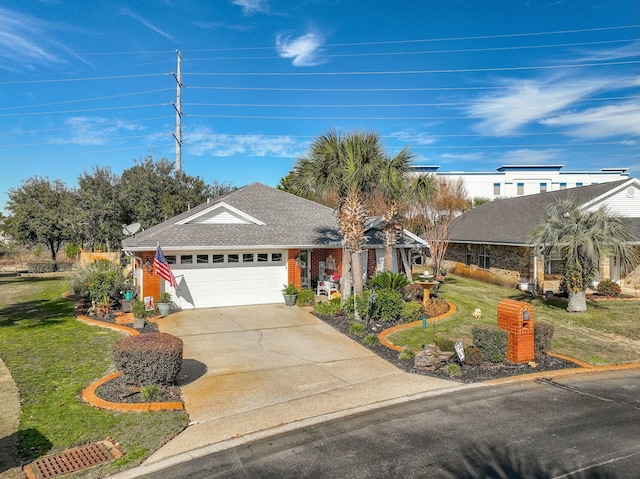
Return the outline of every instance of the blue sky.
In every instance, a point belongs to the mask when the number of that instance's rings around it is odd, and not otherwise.
[[[640,75],[640,3],[636,0],[427,0],[421,1],[295,0],[182,0],[111,2],[4,0],[0,5],[0,119],[0,205],[5,203],[7,191],[33,175],[58,178],[75,187],[78,174],[108,164],[117,174],[148,154],[174,160],[176,50],[182,52],[183,170],[189,174],[241,186],[257,180],[274,187],[316,136],[332,129],[377,131],[391,155],[407,144],[415,154],[417,164],[439,165],[442,171],[492,171],[502,164],[563,164],[568,171],[628,166],[633,176],[640,176]]]

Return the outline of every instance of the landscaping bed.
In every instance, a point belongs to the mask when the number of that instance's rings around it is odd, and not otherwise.
[[[345,316],[316,315],[317,317],[352,339],[366,347],[379,356],[400,369],[406,372],[468,383],[473,383],[531,373],[580,367],[572,362],[544,354],[537,355],[535,359],[536,367],[531,367],[529,363],[515,364],[504,362],[498,363],[484,362],[477,366],[464,363],[461,366],[461,376],[450,376],[444,368],[436,371],[430,371],[414,368],[414,358],[403,360],[399,358],[400,352],[386,347],[379,343],[375,344],[369,344],[364,339],[367,334],[378,334],[386,329],[402,323],[391,323],[371,322],[367,325],[365,334],[359,335],[351,334],[349,330],[351,323]]]
[[[104,383],[95,390],[95,395],[104,400],[115,403],[135,403],[158,402],[182,402],[180,386],[174,385],[166,385],[160,386],[155,396],[148,399],[145,398],[143,388],[136,386],[127,385],[120,375],[117,377]]]

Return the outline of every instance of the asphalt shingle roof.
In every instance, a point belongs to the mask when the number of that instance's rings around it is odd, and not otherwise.
[[[192,249],[294,247],[332,245],[341,245],[341,239],[333,209],[259,183],[253,183],[191,209],[123,241],[123,249],[138,250],[155,249],[158,242],[163,250]],[[231,206],[264,223],[264,225],[250,224],[176,224],[221,202]]]
[[[550,192],[492,201],[483,204],[457,217],[452,223],[450,231],[450,242],[467,242],[493,244],[518,245],[529,245],[528,236],[529,232],[546,217],[546,209],[562,198],[573,196],[578,204],[584,204],[608,192],[629,180],[616,181]],[[640,218],[629,218],[628,223],[635,235],[640,238]]]

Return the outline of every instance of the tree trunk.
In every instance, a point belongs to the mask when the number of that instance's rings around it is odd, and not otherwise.
[[[584,291],[572,292],[569,293],[569,299],[567,307],[567,312],[587,312],[586,299],[586,292]]]
[[[342,304],[351,296],[352,280],[351,261],[351,256],[347,250],[343,248],[342,259],[341,284],[341,290]]]
[[[353,278],[354,294],[357,295],[362,294],[363,290],[363,286],[362,269],[360,259],[361,252],[351,252],[351,258]]]
[[[394,245],[385,244],[385,248],[384,263],[383,270],[386,271],[393,271],[393,259]]]

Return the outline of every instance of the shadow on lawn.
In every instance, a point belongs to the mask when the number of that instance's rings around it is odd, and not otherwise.
[[[66,299],[60,297],[52,300],[34,300],[13,304],[0,309],[0,327],[14,326],[18,323],[25,325],[36,327],[54,324],[60,321],[57,317],[68,316],[73,316],[73,303]]]

